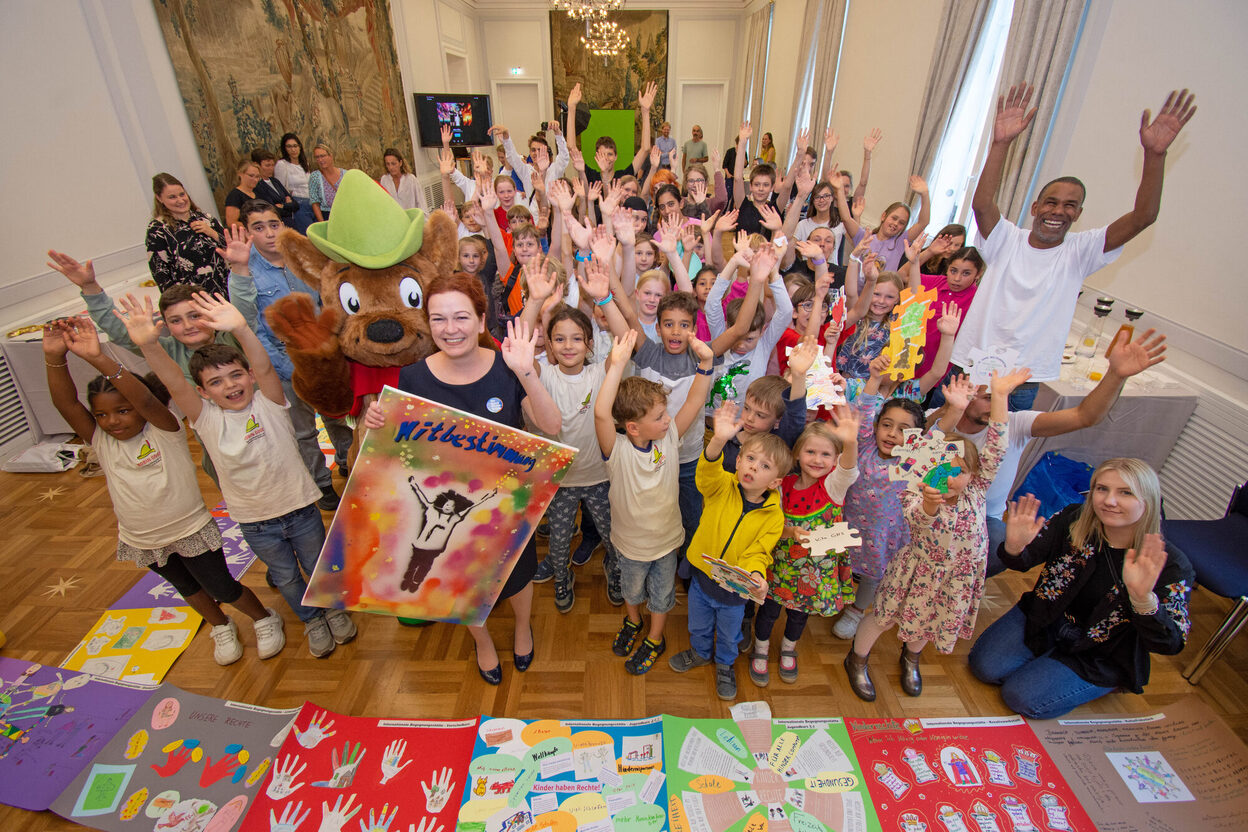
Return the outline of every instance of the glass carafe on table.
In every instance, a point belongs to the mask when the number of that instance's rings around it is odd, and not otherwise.
[[[1094,315],[1088,322],[1076,345],[1076,373],[1079,378],[1090,378],[1092,370],[1092,361],[1098,350],[1098,344],[1105,327],[1107,318],[1111,311],[1115,299],[1108,297],[1098,297],[1093,310]]]

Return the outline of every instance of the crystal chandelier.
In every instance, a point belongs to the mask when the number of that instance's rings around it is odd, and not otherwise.
[[[553,8],[563,11],[573,20],[600,21],[605,20],[609,12],[619,9],[623,4],[623,0],[551,0]]]
[[[616,55],[627,47],[628,37],[616,22],[603,20],[591,22],[586,20],[586,35],[582,36],[581,40],[587,51],[596,56],[604,57]]]

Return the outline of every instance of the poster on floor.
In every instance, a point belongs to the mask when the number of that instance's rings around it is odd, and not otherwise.
[[[1248,749],[1232,729],[1198,698],[1189,697],[1157,714],[1125,718],[1062,719],[1029,723],[1100,831],[1111,832],[1146,829],[1156,832],[1184,832],[1197,829],[1220,832],[1243,829],[1248,818]]]
[[[113,737],[51,806],[54,812],[77,823],[110,832],[136,829],[136,822],[154,829],[184,832],[229,832],[237,828],[300,709],[278,710],[191,694],[167,684],[150,693],[142,708]]]
[[[507,832],[514,829],[587,830],[613,830],[617,832],[665,832],[668,828],[661,717],[632,720],[528,720],[481,717],[456,832]]]
[[[928,719],[846,719],[850,736],[883,827],[910,831],[947,829],[1016,831],[1094,832],[1096,828],[1040,742],[1022,717]]]
[[[203,618],[189,606],[158,606],[147,608],[106,610],[84,638],[63,663],[62,667],[112,679],[147,684],[159,683],[172,665],[193,640]]]
[[[379,400],[386,416],[386,427],[366,434],[304,599],[304,604],[478,625],[485,620],[514,565],[537,526],[576,451],[572,448],[386,387]]]
[[[768,705],[760,701],[734,704],[730,720],[697,720],[663,716],[671,827],[692,832],[753,832],[779,826],[806,832],[880,832],[880,828],[843,719],[772,720]]]
[[[299,712],[255,797],[241,828],[245,832],[268,832],[280,822],[297,829],[311,815],[307,828],[408,830],[411,825],[425,832],[453,829],[479,720],[444,721],[387,719],[344,716],[307,703]]]
[[[0,803],[35,811],[46,810],[119,729],[142,707],[152,692],[152,687],[96,678],[83,673],[0,657]]]

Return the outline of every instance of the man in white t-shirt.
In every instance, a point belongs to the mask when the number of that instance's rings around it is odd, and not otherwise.
[[[988,538],[987,576],[991,577],[1005,569],[997,555],[997,550],[1005,535],[1005,525],[1002,519],[1023,452],[1031,438],[1057,436],[1094,426],[1103,420],[1116,402],[1127,379],[1164,360],[1165,336],[1156,334],[1150,329],[1134,342],[1117,344],[1109,358],[1107,371],[1101,380],[1076,407],[1050,412],[1025,410],[1009,412],[1007,452],[986,495]],[[986,386],[981,386],[955,424],[948,424],[953,414],[946,414],[948,407],[929,413],[929,420],[940,418],[936,426],[946,433],[957,431],[980,449],[986,439],[991,395]]]
[[[1107,226],[1089,231],[1068,233],[1081,214],[1087,190],[1075,177],[1061,177],[1045,185],[1030,210],[1033,221],[1029,232],[1004,219],[995,201],[1009,146],[1029,125],[1037,109],[1027,110],[1034,90],[1029,85],[1016,85],[998,101],[991,146],[972,201],[978,229],[975,242],[989,266],[958,335],[951,361],[957,367],[969,367],[972,348],[1008,347],[1019,351],[1018,365],[1032,368],[1032,382],[1019,387],[1011,397],[1011,410],[1025,409],[1033,403],[1039,382],[1056,379],[1060,372],[1060,359],[1080,288],[1087,276],[1117,259],[1123,246],[1155,221],[1159,211],[1166,151],[1195,111],[1194,94],[1171,92],[1155,120],[1144,110],[1139,133],[1144,152],[1144,165],[1133,209]]]

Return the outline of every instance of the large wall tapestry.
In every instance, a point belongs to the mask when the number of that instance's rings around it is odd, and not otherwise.
[[[409,127],[387,0],[153,0],[208,179],[220,209],[226,195],[237,183],[235,164],[254,149],[263,146],[277,153],[281,134],[292,131],[301,137],[311,167],[313,144],[323,140],[333,149],[337,166],[360,168],[375,176],[383,172],[382,152],[394,146],[412,160]]]
[[[669,34],[667,11],[613,11],[610,16],[628,35],[628,46],[618,54],[603,58],[589,53],[579,39],[585,34],[585,22],[570,19],[563,11],[550,11],[550,33],[553,87],[556,103],[566,101],[568,93],[577,82],[581,82],[584,103],[592,109],[637,109],[637,95],[649,81],[657,84],[657,95],[651,112],[654,129],[665,120]]]

